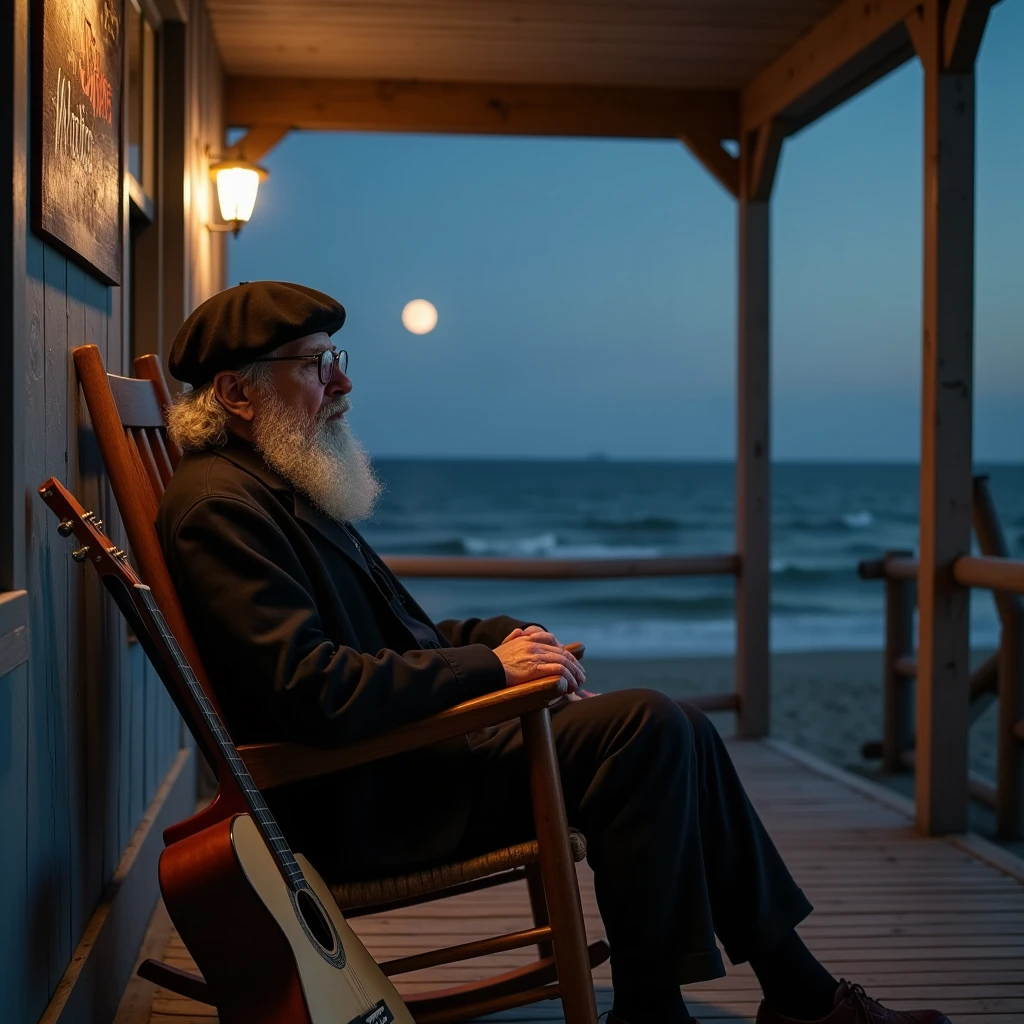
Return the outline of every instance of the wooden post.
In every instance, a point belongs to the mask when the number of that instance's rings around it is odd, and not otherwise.
[[[915,601],[915,586],[912,580],[885,578],[886,601],[885,605],[886,625],[886,636],[883,671],[884,675],[882,761],[883,771],[891,773],[906,771],[901,755],[912,747],[914,738],[914,722],[913,709],[914,681],[898,670],[898,663],[913,653],[913,620]],[[884,558],[911,558],[913,553],[906,551],[889,551]]]
[[[161,298],[159,336],[161,362],[165,367],[171,344],[184,319],[191,311],[188,293],[188,210],[183,185],[187,175],[189,146],[188,121],[188,30],[187,25],[173,21],[165,21],[160,33],[160,130],[158,236],[161,283]]]
[[[555,755],[549,714],[546,708],[522,716],[521,723],[528,758],[530,782],[541,869],[550,919],[558,979],[566,1024],[596,1024],[597,1012],[576,871],[568,844],[568,828],[557,760]]]
[[[1018,838],[1024,823],[1024,745],[1017,739],[1016,728],[1024,713],[1024,605],[1016,594],[993,592],[1001,622],[1001,641],[998,656],[998,695],[996,826],[998,838]],[[984,475],[974,479],[974,526],[981,552],[985,555],[1005,558],[1010,555]]]
[[[945,69],[942,13],[938,0],[927,0],[918,40],[924,75],[924,234],[922,412],[920,488],[920,567],[918,581],[919,624],[917,701],[916,810],[918,828],[927,835],[960,832],[966,829],[968,792],[967,725],[969,718],[969,594],[953,580],[952,563],[971,549],[972,462],[975,84],[973,68]]]
[[[740,158],[738,304],[736,512],[736,541],[740,562],[736,595],[736,685],[740,698],[737,733],[744,738],[763,737],[769,733],[770,662],[769,657],[770,589],[770,419],[769,334],[770,194],[782,142],[781,128],[773,122],[743,137]]]

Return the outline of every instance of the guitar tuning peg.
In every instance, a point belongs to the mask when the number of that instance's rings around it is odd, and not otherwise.
[[[72,552],[72,557],[75,561],[80,563],[85,561],[89,553],[89,546],[82,546]]]
[[[101,529],[104,524],[103,520],[93,517],[92,520],[93,524],[97,529]]]
[[[73,521],[69,520],[63,520],[57,525],[57,530],[61,537],[68,537],[73,533],[74,525]]]

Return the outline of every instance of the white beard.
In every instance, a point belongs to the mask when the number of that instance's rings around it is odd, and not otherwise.
[[[312,421],[300,411],[287,405],[269,388],[262,396],[261,408],[253,423],[252,431],[255,446],[268,465],[307,497],[322,512],[339,522],[362,520],[371,516],[382,488],[367,454],[355,437],[345,419],[328,421],[329,416],[349,408],[348,398],[341,396],[320,410]]]

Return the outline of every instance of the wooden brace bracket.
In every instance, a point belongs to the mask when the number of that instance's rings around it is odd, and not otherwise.
[[[224,159],[244,160],[255,163],[279,143],[284,136],[288,134],[289,128],[276,125],[270,126],[257,126],[250,128],[244,136],[225,150]]]
[[[943,61],[945,70],[952,73],[967,73],[973,69],[991,8],[995,0],[950,0],[943,26]]]
[[[995,0],[949,0],[941,26],[940,48],[941,52],[942,70],[951,73],[969,73],[973,68],[991,9]],[[905,18],[904,23],[917,55],[923,66],[927,67],[930,55],[924,4]],[[940,0],[928,0],[928,6],[937,5]]]
[[[715,137],[715,133],[686,133],[681,135],[680,139],[711,175],[736,199],[739,195],[739,159],[728,153],[722,146],[722,140]]]
[[[748,147],[749,157],[744,161],[746,175],[745,188],[746,198],[752,201],[767,201],[770,197],[783,143],[787,133],[784,123],[779,118],[773,118],[749,136]]]

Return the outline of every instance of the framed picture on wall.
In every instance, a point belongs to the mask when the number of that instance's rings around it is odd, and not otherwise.
[[[123,0],[34,0],[31,30],[33,35],[32,174],[33,197],[32,214],[33,230],[106,283],[120,285],[122,256],[122,148]]]

